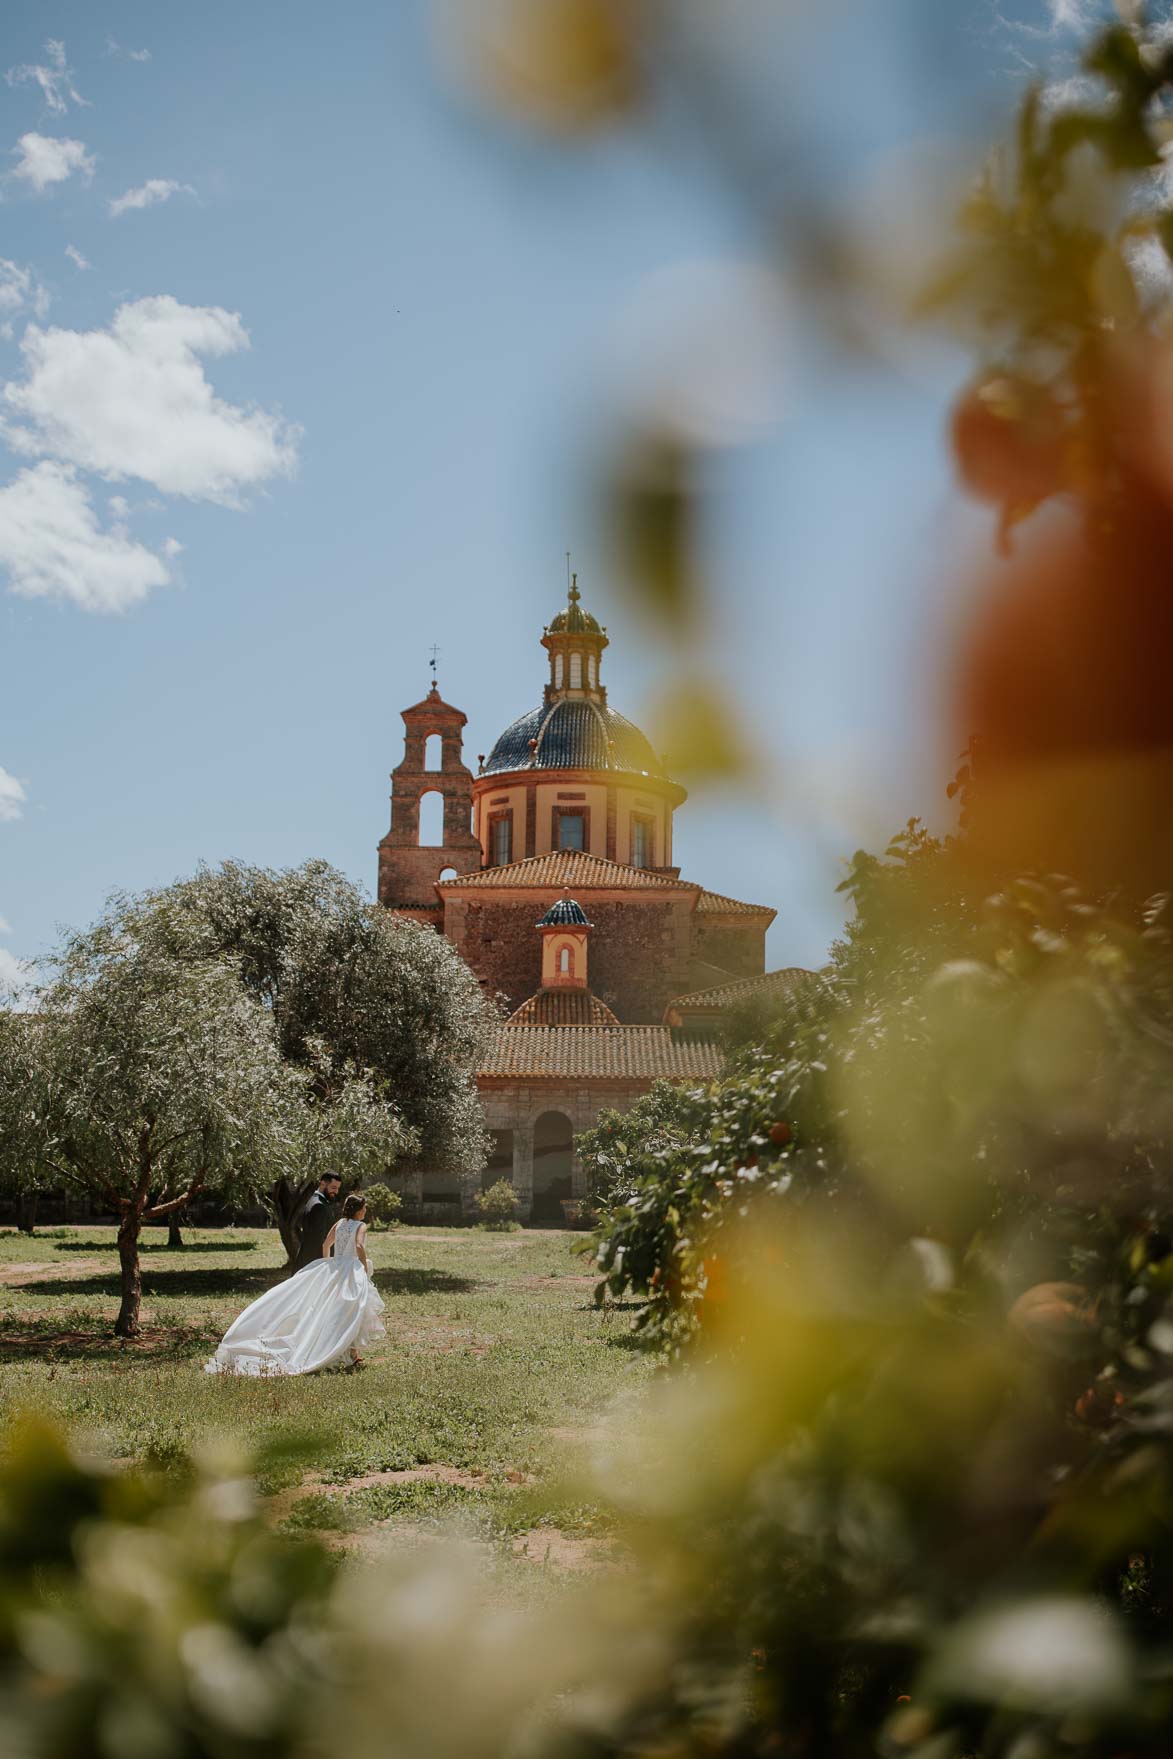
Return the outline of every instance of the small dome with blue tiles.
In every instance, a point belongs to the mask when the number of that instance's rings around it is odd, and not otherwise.
[[[536,925],[538,928],[555,927],[589,928],[592,926],[578,902],[569,898],[562,898],[556,901]]]

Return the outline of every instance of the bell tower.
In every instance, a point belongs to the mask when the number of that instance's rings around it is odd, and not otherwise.
[[[465,874],[482,866],[482,850],[471,828],[473,776],[461,758],[465,714],[442,699],[434,680],[426,698],[401,712],[405,727],[405,757],[392,773],[391,826],[378,847],[378,898],[382,906],[442,928],[443,910],[433,887],[445,869]],[[441,842],[421,844],[421,800],[435,792],[443,801]]]

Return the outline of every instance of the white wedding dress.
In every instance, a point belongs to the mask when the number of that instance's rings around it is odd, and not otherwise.
[[[382,1319],[384,1304],[357,1254],[360,1222],[343,1219],[336,1224],[333,1258],[321,1258],[267,1292],[245,1309],[227,1331],[214,1357],[205,1364],[205,1371],[257,1375],[296,1375],[310,1373],[346,1359],[352,1349],[360,1350],[385,1331]]]

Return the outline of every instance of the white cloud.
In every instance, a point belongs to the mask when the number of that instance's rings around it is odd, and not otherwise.
[[[151,51],[147,49],[136,50],[120,45],[113,37],[108,37],[106,51],[107,56],[126,58],[139,63],[145,63],[151,61]]]
[[[176,193],[196,194],[195,190],[189,185],[180,183],[174,180],[153,178],[141,185],[128,190],[122,196],[108,201],[109,216],[114,219],[131,210],[137,210],[168,201]]]
[[[91,266],[89,260],[74,246],[70,244],[65,247],[65,254],[79,270],[88,270]]]
[[[31,269],[0,257],[0,338],[7,340],[13,336],[13,319],[30,312],[41,319],[47,314],[51,297]]]
[[[144,599],[152,588],[167,584],[172,576],[165,562],[154,552],[133,540],[118,518],[105,531],[98,523],[89,491],[72,468],[49,460],[23,470],[0,493],[0,566],[8,571],[13,591],[25,597],[66,598],[88,611],[119,612]]]
[[[242,491],[293,470],[298,434],[276,414],[235,405],[216,396],[198,356],[228,355],[249,347],[249,337],[239,315],[217,307],[187,307],[170,296],[156,296],[120,306],[109,329],[83,332],[29,325],[21,343],[26,378],[6,384],[0,394],[0,431],[11,447],[30,456],[49,456],[117,481],[136,477],[163,492],[237,505]]]
[[[75,171],[88,178],[94,174],[95,162],[82,142],[68,138],[48,137],[33,132],[22,136],[12,152],[19,160],[12,175],[26,180],[36,192],[41,193],[50,186],[67,180]]]
[[[35,969],[32,963],[19,960],[6,948],[0,946],[0,997],[7,995],[19,998],[35,979]]]
[[[1052,26],[1055,30],[1065,30],[1082,31],[1090,24],[1094,11],[1094,4],[1089,4],[1089,0],[1049,0],[1049,10]]]
[[[22,817],[22,809],[27,797],[24,785],[0,765],[0,822],[12,822]],[[0,933],[7,926],[0,920]]]
[[[31,64],[13,67],[6,71],[5,79],[10,86],[26,83],[33,83],[40,87],[47,109],[54,114],[65,114],[70,102],[84,106],[88,102],[78,93],[73,83],[73,72],[67,63],[64,42],[50,39],[44,46],[49,65]]]

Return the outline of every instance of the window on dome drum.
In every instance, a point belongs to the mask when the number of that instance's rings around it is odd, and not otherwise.
[[[496,815],[490,822],[490,838],[491,866],[503,866],[509,864],[512,858],[512,812]]]
[[[564,672],[564,658],[562,654],[557,654],[555,657],[554,667],[555,671],[555,688],[561,688],[563,684]]]
[[[654,824],[650,818],[633,815],[631,823],[631,865],[640,868],[646,868],[654,865]]]
[[[571,975],[573,971],[571,949],[565,946],[560,950],[558,967],[560,975]]]
[[[559,815],[558,834],[558,848],[568,850],[583,850],[585,846],[585,828],[584,815],[578,812],[572,813],[563,812]]]
[[[573,652],[570,657],[570,688],[582,688],[582,655],[578,652]]]

